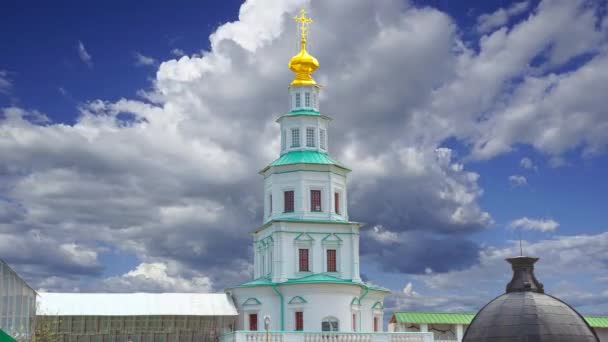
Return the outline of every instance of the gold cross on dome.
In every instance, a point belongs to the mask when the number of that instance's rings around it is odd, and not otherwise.
[[[301,37],[302,41],[306,41],[308,30],[308,25],[310,25],[313,21],[310,17],[306,17],[306,14],[305,9],[301,9],[301,13],[300,16],[295,15],[294,19],[297,23],[301,34]]]

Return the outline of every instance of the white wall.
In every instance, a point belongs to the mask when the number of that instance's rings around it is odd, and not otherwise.
[[[283,295],[284,299],[285,331],[291,331],[295,330],[295,311],[302,311],[304,316],[304,331],[321,331],[321,322],[323,318],[331,316],[338,319],[340,331],[352,331],[352,319],[353,307],[351,303],[354,297],[359,297],[364,293],[364,289],[358,285],[336,284],[296,284],[290,285],[276,286]],[[279,297],[269,286],[264,287],[238,288],[231,290],[240,314],[237,326],[237,330],[248,330],[248,314],[254,312],[258,314],[258,329],[263,330],[263,315],[271,315],[271,330],[281,330],[280,305]],[[357,331],[368,332],[373,331],[373,316],[378,315],[381,330],[382,332],[382,310],[374,312],[371,307],[378,301],[382,301],[386,293],[377,291],[369,291],[363,300],[359,310],[361,319],[357,318]],[[262,304],[255,306],[242,305],[250,297],[257,298]],[[289,304],[290,300],[296,296],[301,296],[307,303]]]
[[[296,165],[288,167],[283,167],[274,174],[270,173],[264,178],[264,223],[273,219],[292,218],[326,220],[348,220],[348,205],[346,172],[334,166],[326,165],[311,166],[307,165]],[[311,189],[321,190],[322,202],[322,212],[311,211],[310,204],[310,193]],[[294,190],[294,212],[284,213],[284,191]],[[336,191],[340,194],[340,211],[336,213],[333,196]],[[269,202],[270,194],[272,194],[273,205],[271,214]]]
[[[294,114],[284,116],[279,119],[281,136],[281,141],[285,138],[285,145],[281,147],[281,154],[291,151],[304,150],[314,150],[322,152],[328,152],[329,144],[329,118],[321,115],[292,115]],[[316,129],[315,136],[315,146],[311,147],[307,146],[306,135],[306,127],[311,127]],[[299,128],[299,142],[295,143],[296,147],[293,147],[291,128]],[[324,148],[321,148],[321,144],[319,139],[320,135],[319,129],[325,129],[325,143]]]
[[[349,280],[360,281],[359,264],[359,226],[355,224],[341,224],[298,222],[274,222],[272,225],[254,234],[254,279],[266,276],[266,272],[262,273],[260,265],[262,260],[262,253],[266,255],[265,259],[269,259],[269,251],[272,250],[272,269],[270,273],[273,282],[283,282],[289,279],[302,277],[318,273],[327,273],[326,249],[337,249],[337,272],[331,272],[330,275]],[[298,248],[309,248],[309,264],[310,272],[299,272],[298,253]],[[258,250],[258,246],[262,240],[268,241],[272,238],[271,246],[264,250]]]
[[[290,110],[311,109],[319,111],[319,86],[289,86],[289,96],[290,100],[289,106]],[[310,106],[306,107],[305,104],[305,93],[307,92],[311,93]],[[296,93],[300,93],[300,106],[296,108],[296,104],[295,95]],[[315,97],[317,101],[312,101]]]

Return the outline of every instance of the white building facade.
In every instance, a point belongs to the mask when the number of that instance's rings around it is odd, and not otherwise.
[[[311,76],[318,65],[317,60],[306,51],[306,19],[303,14],[299,19],[302,36],[300,52],[290,60],[289,67],[296,75],[289,87],[288,96],[290,105],[289,112],[277,119],[280,126],[281,142],[280,156],[260,172],[264,179],[264,224],[253,232],[254,266],[254,279],[247,283],[225,290],[233,297],[239,312],[237,330],[263,330],[263,317],[271,316],[271,330],[296,331],[378,332],[383,330],[383,302],[388,290],[362,282],[359,270],[359,231],[361,223],[349,221],[348,208],[347,175],[351,171],[329,155],[329,124],[331,119],[321,113],[318,100],[321,88]]]

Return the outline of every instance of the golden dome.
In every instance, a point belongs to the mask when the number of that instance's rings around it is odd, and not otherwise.
[[[312,73],[318,68],[319,64],[318,60],[313,56],[309,54],[306,50],[307,26],[312,23],[312,19],[306,17],[304,8],[301,11],[301,16],[295,16],[295,19],[298,23],[301,35],[301,51],[290,59],[288,66],[295,74],[295,77],[289,86],[310,85],[317,85],[316,81],[312,78]]]

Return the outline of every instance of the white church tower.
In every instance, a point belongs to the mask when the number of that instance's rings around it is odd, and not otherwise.
[[[383,300],[388,290],[362,282],[359,270],[359,230],[362,224],[349,221],[348,211],[347,174],[351,171],[330,156],[328,142],[330,118],[319,111],[319,93],[321,89],[311,75],[319,65],[318,61],[306,51],[307,27],[313,21],[302,14],[295,17],[301,33],[301,51],[289,60],[289,67],[296,75],[289,86],[290,111],[277,119],[281,129],[281,156],[259,172],[264,178],[264,223],[253,232],[254,268],[254,280],[226,290],[234,299],[239,312],[236,330],[263,330],[263,317],[271,316],[271,330],[284,331],[321,331],[364,332],[383,331]]]

